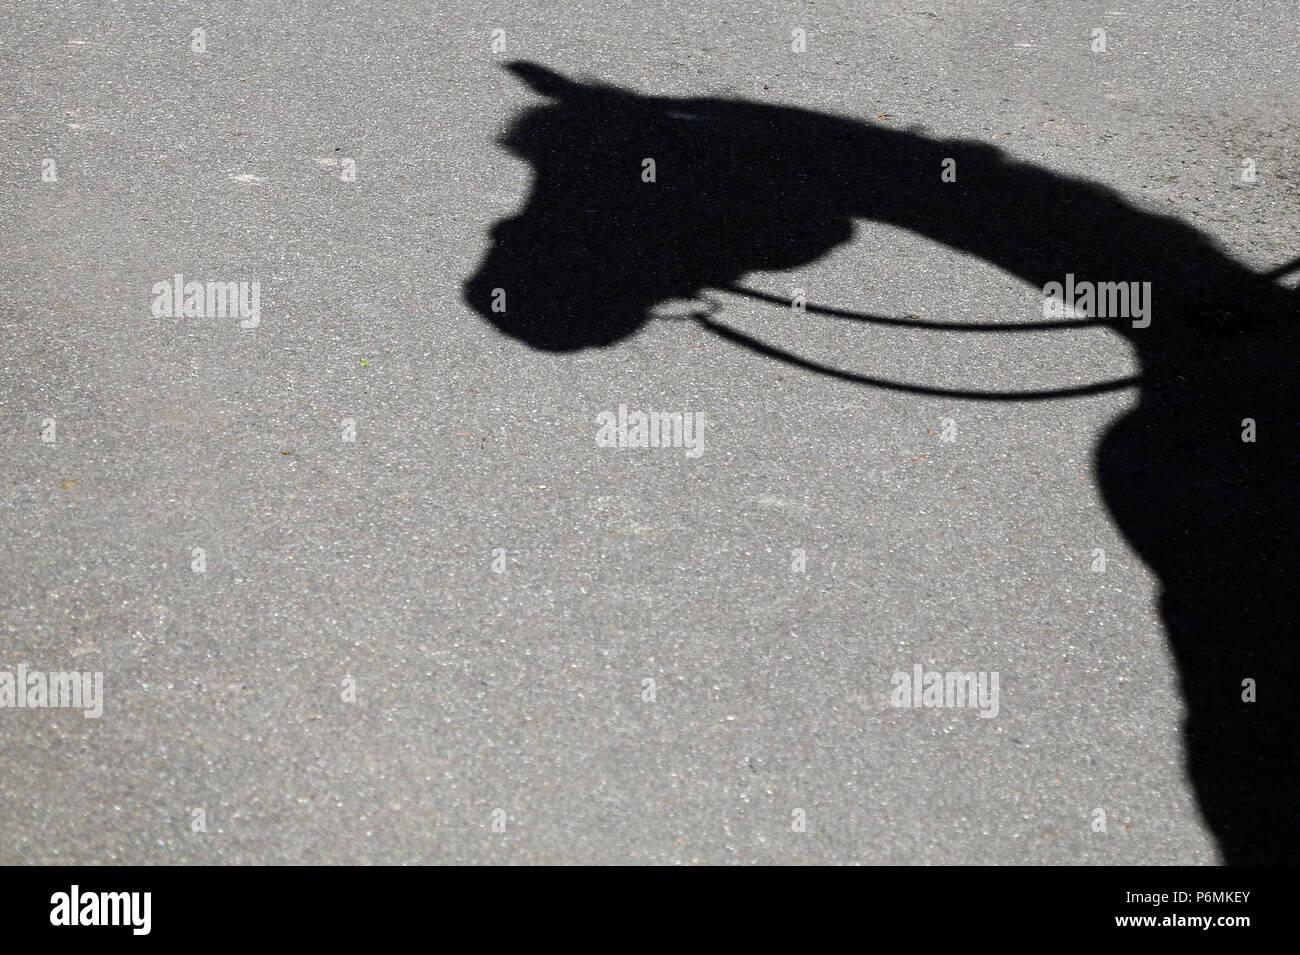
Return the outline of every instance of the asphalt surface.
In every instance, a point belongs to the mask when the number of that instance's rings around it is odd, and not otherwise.
[[[738,348],[686,322],[658,321],[614,347],[551,355],[502,336],[460,299],[496,224],[525,202],[533,172],[494,142],[537,96],[500,66],[515,58],[656,95],[741,97],[988,142],[1026,160],[1109,186],[1145,208],[1186,219],[1258,270],[1295,256],[1300,98],[1299,16],[1294,3],[830,2],[485,3],[5,3],[1,4],[0,309],[0,668],[104,673],[104,711],[0,709],[0,863],[1215,863],[1219,859],[1183,771],[1182,704],[1155,604],[1157,583],[1113,523],[1093,484],[1092,449],[1133,393],[1019,405],[920,397],[830,381]],[[1134,373],[1130,347],[1110,331],[965,336],[791,321],[789,311],[721,292],[719,317],[782,346],[860,373],[963,388],[1059,387]],[[990,265],[891,227],[861,221],[853,241],[798,272],[749,275],[753,287],[834,307],[953,320],[1035,319],[1041,294]],[[619,408],[705,412],[705,452],[598,448],[596,416]],[[999,713],[892,707],[890,675],[914,668],[999,673]],[[188,279],[259,282],[261,322],[153,315],[153,285]],[[807,52],[790,52],[793,27],[807,30]],[[1106,29],[1107,52],[1090,51],[1093,28]],[[1257,160],[1257,182],[1240,179],[1245,157]]]

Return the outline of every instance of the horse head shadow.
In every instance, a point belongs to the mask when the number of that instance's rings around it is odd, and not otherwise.
[[[857,218],[887,223],[984,260],[1038,288],[1062,282],[1149,284],[1149,323],[1111,314],[1052,324],[1061,334],[1081,324],[1104,324],[1133,343],[1141,379],[1071,390],[990,394],[899,384],[843,373],[779,352],[698,314],[695,318],[739,344],[841,379],[960,398],[1043,399],[1137,385],[1139,402],[1100,437],[1095,462],[1098,485],[1118,526],[1161,581],[1161,609],[1187,708],[1184,728],[1188,770],[1202,811],[1229,863],[1300,862],[1300,827],[1294,808],[1300,749],[1291,738],[1300,715],[1295,600],[1300,406],[1296,375],[1297,294],[1274,281],[1292,267],[1262,275],[1221,252],[1209,237],[1178,219],[1143,210],[1106,187],[1023,162],[988,144],[923,135],[815,112],[732,99],[657,97],[570,79],[531,63],[508,66],[549,102],[524,111],[502,142],[536,170],[532,191],[520,214],[495,226],[484,262],[464,286],[465,301],[503,333],[551,353],[610,346],[636,333],[659,302],[699,297],[709,289],[737,289],[745,273],[793,269],[815,261],[851,238]],[[871,316],[830,312],[845,317],[903,323]],[[954,160],[956,179],[940,174]]]

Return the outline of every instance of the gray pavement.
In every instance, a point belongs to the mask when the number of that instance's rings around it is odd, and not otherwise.
[[[533,172],[493,142],[535,95],[500,66],[513,58],[659,95],[737,96],[991,142],[1019,158],[1108,185],[1136,204],[1192,222],[1257,269],[1295,255],[1300,12],[1294,3],[732,2],[40,3],[0,2],[0,238],[6,265],[0,273],[0,669],[103,672],[104,712],[0,708],[0,863],[1217,863],[1184,772],[1177,682],[1155,605],[1158,584],[1115,527],[1093,483],[1092,449],[1133,393],[1033,404],[993,404],[869,390],[786,367],[680,322],[657,322],[612,348],[549,355],[502,336],[460,300],[497,223],[525,202]],[[1111,332],[966,336],[836,326],[722,292],[723,319],[763,339],[861,373],[964,388],[1056,387],[1132,374],[1130,347]],[[748,276],[751,286],[841,308],[949,319],[1035,318],[1041,294],[991,265],[887,226],[860,222],[853,241],[804,269]],[[596,415],[619,407],[705,412],[705,452],[598,448]],[[1000,712],[892,707],[891,675],[915,667],[1000,674]],[[259,282],[260,325],[244,329],[237,318],[154,317],[154,283],[187,279]],[[1092,28],[1106,29],[1107,53],[1090,52]],[[790,52],[793,27],[807,30],[807,52]],[[1257,160],[1258,181],[1240,181],[1245,157]]]

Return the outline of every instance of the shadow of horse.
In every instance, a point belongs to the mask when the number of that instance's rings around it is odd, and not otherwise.
[[[747,272],[798,269],[850,240],[855,218],[880,221],[980,258],[1040,289],[1052,282],[1150,282],[1153,308],[1147,328],[1125,318],[1061,322],[1059,329],[1102,323],[1132,342],[1141,379],[1070,390],[996,395],[894,383],[845,374],[763,345],[700,314],[695,319],[733,341],[823,374],[922,393],[1007,400],[1045,399],[1138,385],[1137,405],[1108,429],[1095,451],[1096,480],[1115,521],[1161,582],[1161,610],[1188,710],[1184,729],[1189,777],[1227,863],[1300,862],[1300,826],[1296,819],[1298,670],[1295,649],[1298,423],[1296,360],[1297,294],[1273,281],[1291,268],[1261,275],[1220,252],[1210,238],[1175,218],[1145,212],[1103,186],[1024,163],[985,143],[935,138],[804,110],[717,98],[661,98],[569,79],[530,63],[509,66],[548,101],[517,118],[502,144],[535,167],[534,188],[522,213],[494,227],[492,247],[463,291],[467,302],[501,331],[537,349],[559,352],[611,345],[635,333],[665,300],[698,298],[707,289],[744,290],[735,283]],[[642,182],[643,159],[655,159],[656,184]],[[942,181],[945,159],[956,160],[957,181]],[[1258,440],[1242,440],[1246,418],[1254,419]],[[866,321],[905,322],[825,311]]]

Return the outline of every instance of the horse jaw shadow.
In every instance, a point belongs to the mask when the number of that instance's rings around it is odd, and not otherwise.
[[[722,287],[754,269],[789,269],[812,262],[853,236],[850,211],[831,197],[815,202],[810,192],[774,188],[768,169],[736,193],[736,162],[743,157],[745,145],[726,141],[746,119],[726,100],[660,100],[594,84],[578,84],[531,64],[511,64],[510,68],[554,104],[527,112],[514,123],[501,145],[533,166],[537,176],[525,209],[492,229],[492,245],[477,274],[465,284],[465,301],[502,331],[540,350],[567,351],[613,344],[637,332],[657,302],[696,298],[705,288]],[[800,170],[819,150],[814,140],[771,157],[788,169],[793,181],[811,179],[814,170]],[[794,122],[804,113],[792,109],[775,121]]]
[[[815,261],[852,237],[854,220],[873,218],[982,259],[1039,288],[1072,274],[1077,282],[1151,282],[1151,324],[1111,323],[1135,349],[1143,377],[1137,405],[1101,436],[1095,460],[1097,482],[1116,524],[1161,580],[1160,606],[1187,709],[1184,731],[1188,770],[1202,812],[1229,863],[1300,862],[1300,826],[1293,808],[1300,753],[1291,736],[1299,716],[1294,587],[1300,416],[1296,375],[1296,294],[1221,253],[1211,239],[1178,219],[1143,210],[1106,187],[1016,160],[986,143],[941,139],[820,113],[735,99],[654,97],[595,83],[573,81],[535,64],[515,63],[510,68],[548,102],[518,116],[501,144],[532,165],[536,177],[524,209],[492,230],[491,248],[464,288],[465,301],[499,330],[540,351],[563,352],[612,345],[636,333],[659,303],[732,287],[747,272],[792,269]],[[1043,528],[1050,549],[1081,548],[1068,529]],[[945,160],[955,160],[956,182],[941,178]],[[1254,441],[1243,440],[1246,419],[1253,421]]]

